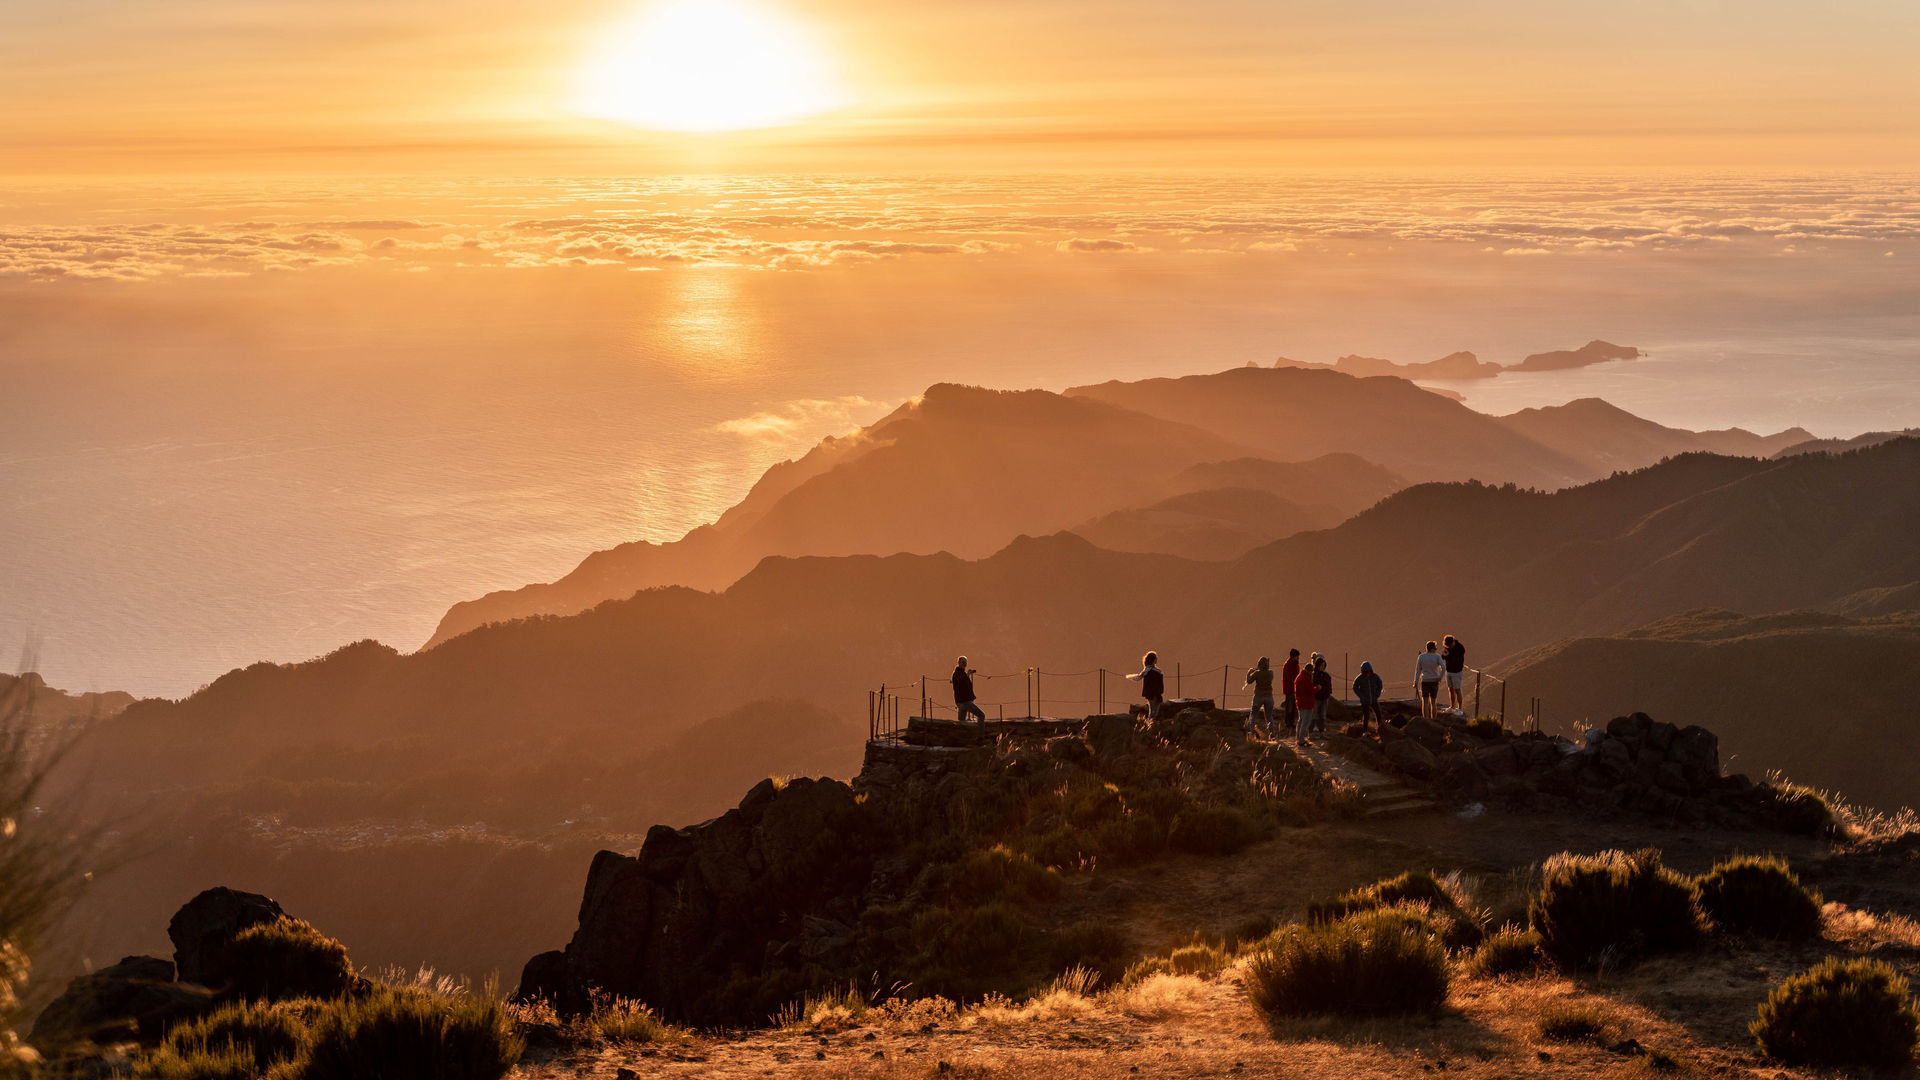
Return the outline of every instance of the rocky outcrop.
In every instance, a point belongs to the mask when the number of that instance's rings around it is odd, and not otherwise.
[[[124,1041],[156,1042],[171,1025],[199,1016],[212,1008],[217,997],[212,989],[175,980],[175,963],[160,958],[130,955],[115,965],[71,979],[62,994],[51,1002],[36,1019],[29,1038],[37,1047],[50,1048],[83,1041],[103,1044]]]
[[[168,935],[175,948],[174,964],[182,981],[211,985],[226,982],[226,975],[220,968],[224,946],[241,932],[253,926],[274,921],[286,915],[278,903],[263,895],[239,891],[222,886],[203,891],[180,908],[169,922]]]
[[[1678,727],[1636,712],[1589,732],[1582,742],[1536,733],[1516,733],[1446,715],[1436,719],[1400,715],[1378,732],[1352,726],[1330,740],[1335,749],[1372,765],[1383,761],[1410,778],[1428,783],[1435,796],[1458,803],[1490,800],[1509,807],[1592,812],[1624,811],[1731,827],[1801,830],[1805,815],[1789,807],[1772,785],[1721,773],[1716,735],[1699,726]]]
[[[576,932],[565,950],[537,955],[523,970],[518,995],[523,999],[546,998],[570,1014],[589,1008],[595,992],[640,1000],[677,1019],[724,1015],[726,983],[731,975],[758,967],[781,943],[822,950],[835,935],[819,929],[828,922],[843,925],[855,918],[872,872],[876,846],[865,835],[880,825],[845,782],[802,778],[779,785],[768,779],[751,790],[735,810],[686,830],[654,826],[637,854],[597,853],[590,868]]]

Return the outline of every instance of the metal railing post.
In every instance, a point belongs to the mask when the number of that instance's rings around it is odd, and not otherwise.
[[[1100,668],[1098,672],[1098,712],[1103,715],[1106,713],[1105,692],[1106,673],[1104,668]]]
[[[1219,706],[1222,710],[1228,708],[1228,700],[1227,702],[1230,665],[1223,665],[1222,674],[1222,692]]]
[[[1477,669],[1475,671],[1476,678],[1475,685],[1475,704],[1474,713],[1476,719],[1481,715],[1481,694],[1483,673]]]
[[[1176,662],[1176,697],[1184,697],[1183,688],[1183,680],[1181,672],[1181,666],[1179,662]]]
[[[1500,719],[1503,729],[1506,724],[1506,711],[1507,683],[1503,680],[1501,686]]]

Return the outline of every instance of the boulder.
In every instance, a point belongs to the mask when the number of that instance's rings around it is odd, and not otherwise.
[[[1469,798],[1479,796],[1486,788],[1486,776],[1467,751],[1455,750],[1437,754],[1434,772],[1435,783],[1445,788],[1447,793]]]
[[[1616,738],[1640,740],[1645,737],[1647,730],[1652,724],[1650,717],[1643,713],[1635,713],[1630,716],[1613,718],[1606,726],[1606,733]]]
[[[1437,761],[1435,754],[1417,739],[1402,739],[1390,743],[1386,748],[1387,757],[1395,766],[1417,778],[1424,779],[1433,776]]]
[[[1595,752],[1593,764],[1596,771],[1609,780],[1620,781],[1634,772],[1634,760],[1624,740],[1616,738],[1607,738],[1601,742]]]
[[[1521,772],[1523,767],[1520,757],[1511,743],[1498,743],[1470,751],[1469,755],[1477,766],[1490,777],[1512,776]]]
[[[83,1040],[106,1043],[131,1039],[150,1044],[157,1042],[169,1027],[209,1012],[216,1004],[216,993],[207,987],[175,981],[175,965],[166,959],[130,955],[111,967],[71,979],[63,992],[38,1015],[29,1040],[45,1049]]]
[[[1092,753],[1085,741],[1076,736],[1059,736],[1045,740],[1046,753],[1055,760],[1066,764],[1082,764],[1091,758]]]
[[[563,950],[552,950],[537,954],[524,965],[513,1000],[526,1003],[556,1001],[564,991],[566,983],[567,957]]]
[[[174,947],[174,963],[180,981],[216,985],[227,981],[219,969],[225,945],[243,930],[284,917],[285,913],[277,902],[263,895],[239,891],[222,886],[203,891],[180,908],[168,923],[168,936]]]
[[[1087,718],[1084,729],[1084,737],[1093,755],[1105,757],[1124,753],[1133,748],[1136,734],[1136,723],[1132,715],[1096,715]]]
[[[1712,732],[1694,724],[1677,731],[1665,754],[1665,759],[1678,765],[1691,784],[1700,790],[1714,785],[1719,780],[1718,739]]]
[[[1644,739],[1646,746],[1655,753],[1665,755],[1679,729],[1675,725],[1662,722],[1653,722],[1647,727]]]
[[[1434,719],[1423,717],[1415,717],[1407,722],[1403,730],[1406,735],[1418,741],[1430,751],[1436,753],[1447,743],[1449,733],[1448,729]]]

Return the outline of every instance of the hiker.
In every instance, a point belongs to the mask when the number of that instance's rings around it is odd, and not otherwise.
[[[957,721],[965,721],[971,713],[983,727],[986,721],[985,714],[977,704],[972,678],[976,671],[968,666],[968,657],[960,656],[957,660],[955,669],[951,677]]]
[[[1314,725],[1312,730],[1323,733],[1326,729],[1327,712],[1333,693],[1333,685],[1325,657],[1321,654],[1314,653]]]
[[[1157,667],[1157,652],[1148,651],[1142,658],[1142,672],[1126,676],[1127,680],[1140,682],[1142,695],[1147,704],[1147,716],[1149,720],[1157,720],[1164,702],[1164,675]]]
[[[1313,713],[1312,704],[1316,698],[1312,664],[1301,665],[1293,683],[1292,694],[1297,706],[1296,712],[1295,739],[1296,746],[1304,745],[1312,721]]]
[[[1360,672],[1353,682],[1353,690],[1360,704],[1360,721],[1362,728],[1366,726],[1368,715],[1372,716],[1376,727],[1383,729],[1384,725],[1379,703],[1383,689],[1383,681],[1379,675],[1374,672],[1370,662],[1364,660],[1360,667]]]
[[[1445,661],[1439,652],[1437,643],[1431,640],[1426,643],[1425,650],[1417,659],[1416,675],[1422,718],[1435,718],[1438,689],[1445,669]]]
[[[1300,671],[1300,651],[1296,648],[1289,650],[1289,659],[1283,668],[1280,681],[1281,691],[1284,696],[1283,705],[1283,719],[1288,728],[1297,728],[1299,717],[1299,709],[1295,692],[1295,684]]]
[[[1443,637],[1444,646],[1443,655],[1446,673],[1446,679],[1450,697],[1450,705],[1453,711],[1460,713],[1463,709],[1463,688],[1465,647],[1455,636],[1448,634]]]
[[[1275,673],[1271,667],[1269,657],[1261,656],[1255,667],[1246,673],[1246,683],[1254,687],[1248,722],[1251,729],[1257,732],[1264,730],[1270,738],[1277,737],[1277,728],[1274,689]]]

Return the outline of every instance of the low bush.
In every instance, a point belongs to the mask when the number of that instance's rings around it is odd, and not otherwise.
[[[1509,926],[1485,937],[1468,962],[1468,973],[1476,977],[1495,978],[1529,973],[1538,969],[1543,958],[1538,933]]]
[[[1444,1003],[1448,986],[1447,955],[1429,919],[1403,909],[1385,908],[1357,914],[1336,922],[1287,926],[1256,947],[1245,975],[1253,1006],[1270,1017],[1334,1014],[1386,1015],[1436,1011]]]
[[[1468,723],[1466,729],[1468,733],[1482,739],[1495,739],[1501,737],[1504,733],[1504,727],[1497,718],[1483,716],[1475,719]]]
[[[264,1072],[248,1048],[231,1044],[177,1049],[171,1045],[161,1047],[137,1061],[128,1075],[134,1080],[257,1080]]]
[[[646,1005],[629,999],[601,996],[595,998],[592,1011],[580,1021],[589,1037],[615,1044],[652,1044],[687,1041],[689,1036],[686,1031],[662,1020]]]
[[[1882,961],[1831,959],[1780,984],[1760,1007],[1750,1029],[1764,1055],[1785,1064],[1827,1067],[1860,1066],[1899,1067],[1909,1062],[1920,1033],[1920,1020],[1910,996],[1908,981]]]
[[[1839,830],[1839,819],[1825,794],[1815,789],[1788,781],[1776,775],[1769,778],[1774,788],[1772,807],[1776,819],[1783,830],[1804,835],[1823,835]]]
[[[1577,1042],[1598,1040],[1606,1033],[1609,1022],[1607,1015],[1588,1005],[1572,1004],[1560,1004],[1547,1007],[1537,1018],[1534,1027],[1540,1037],[1557,1042]]]
[[[305,1053],[285,1070],[285,1080],[364,1080],[368,1077],[406,1077],[410,1080],[499,1080],[519,1061],[524,1045],[504,1007],[492,998],[463,994],[443,998],[421,990],[377,985],[368,993],[335,1001],[315,1018]]]
[[[236,995],[249,1000],[280,1000],[294,998],[328,999],[340,996],[357,985],[357,977],[344,946],[303,921],[285,917],[244,929],[221,949],[217,969]]]
[[[1167,843],[1173,850],[1191,854],[1218,856],[1236,853],[1259,839],[1262,831],[1260,823],[1249,813],[1230,807],[1190,806],[1179,813],[1172,821]]]
[[[1543,868],[1543,883],[1529,905],[1529,925],[1539,935],[1542,950],[1565,969],[1610,969],[1622,966],[1643,953],[1676,951],[1696,946],[1704,939],[1706,925],[1693,884],[1662,865],[1657,851],[1648,849],[1632,853],[1609,851],[1587,857],[1563,853],[1550,858]]]
[[[1802,886],[1787,864],[1777,857],[1738,856],[1721,862],[1696,880],[1701,908],[1718,926],[1763,937],[1787,940],[1807,940],[1821,934],[1823,898]]]
[[[280,1062],[292,1060],[298,1056],[305,1040],[306,1028],[300,1005],[239,1002],[223,1007],[193,1022],[177,1026],[168,1032],[162,1046],[184,1060],[196,1056],[222,1056],[225,1051],[237,1048],[246,1052],[257,1074]]]
[[[940,889],[950,903],[966,906],[976,906],[994,901],[1022,902],[1051,899],[1059,895],[1062,885],[1059,874],[1025,855],[1015,853],[1003,845],[968,852],[947,869]]]
[[[1055,973],[1077,967],[1092,971],[1108,982],[1118,979],[1126,969],[1129,946],[1125,934],[1111,921],[1088,920],[1069,925],[1050,935],[1047,944],[1049,966]]]
[[[1230,944],[1210,942],[1197,935],[1192,942],[1176,947],[1166,954],[1144,958],[1128,968],[1120,981],[1123,986],[1135,986],[1156,975],[1191,976],[1210,976],[1222,970],[1233,960],[1235,953]]]
[[[1401,906],[1422,909],[1442,923],[1444,941],[1450,949],[1470,946],[1480,941],[1483,931],[1478,921],[1455,892],[1428,871],[1409,871],[1341,895],[1333,900],[1311,903],[1307,911],[1309,922],[1330,922],[1362,911]]]

